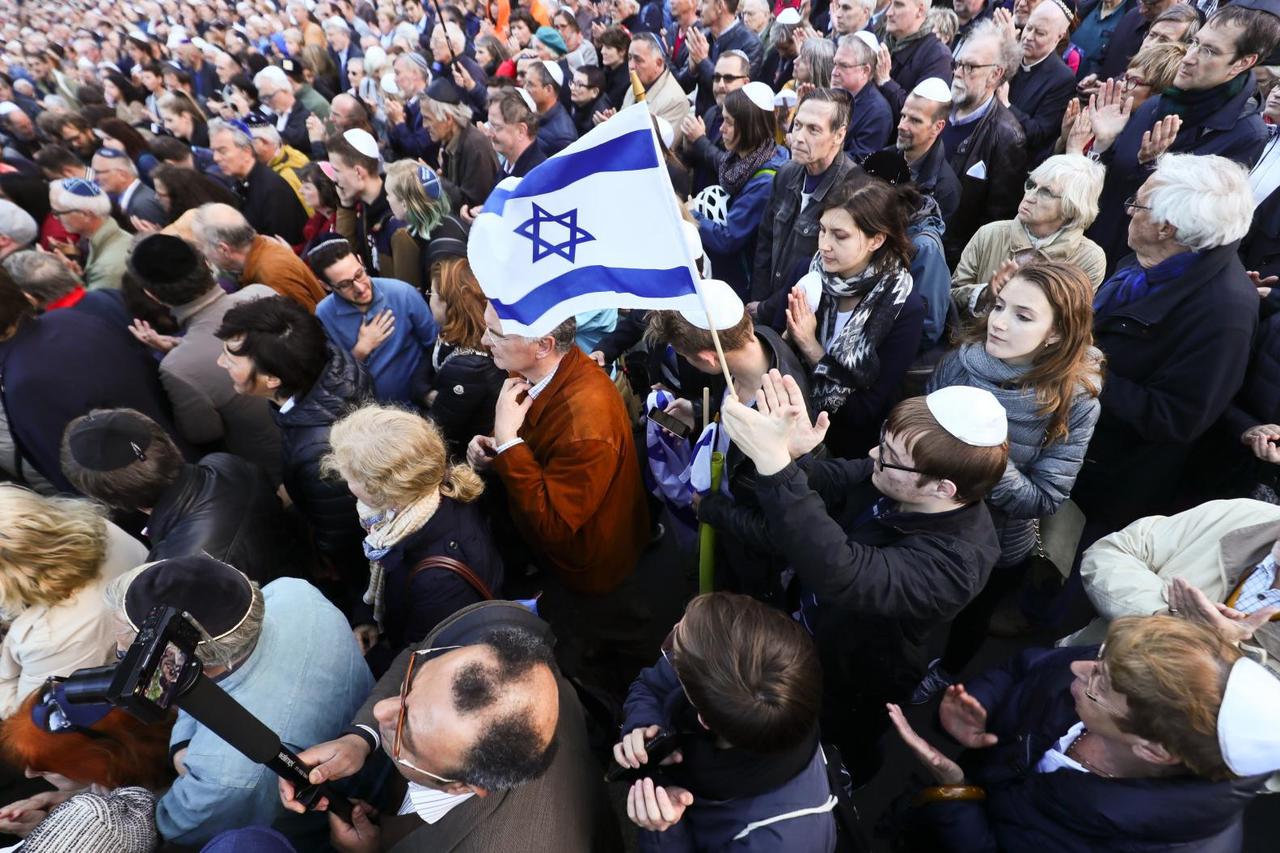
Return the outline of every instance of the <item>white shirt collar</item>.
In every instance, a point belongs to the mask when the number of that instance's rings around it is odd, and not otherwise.
[[[296,397],[291,397],[282,404],[279,410],[282,415],[290,411],[296,405]]]
[[[1028,71],[1049,58],[1053,51],[1051,51],[1040,59],[1028,64],[1025,63],[1021,64],[1021,70]]]
[[[119,207],[122,213],[127,214],[128,205],[133,195],[141,184],[140,180],[136,178],[120,197],[119,202]]]
[[[403,815],[413,812],[426,823],[433,824],[439,821],[450,811],[475,795],[471,792],[460,794],[452,794],[408,781],[406,796],[398,814]]]

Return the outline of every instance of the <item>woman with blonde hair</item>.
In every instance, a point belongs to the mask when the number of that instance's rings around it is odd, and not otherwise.
[[[376,672],[404,647],[421,640],[440,621],[463,607],[501,595],[503,566],[485,516],[476,501],[484,489],[481,479],[467,464],[451,465],[440,429],[417,414],[390,406],[368,405],[335,422],[330,433],[331,452],[323,459],[322,470],[345,480],[356,501],[361,523],[367,532],[363,546],[372,571],[364,601],[369,609],[356,617],[356,634],[367,654],[381,638],[383,647],[369,659]]]
[[[467,227],[450,215],[451,205],[441,177],[431,168],[413,160],[398,160],[388,166],[385,179],[387,197],[392,214],[405,225],[392,235],[390,244],[396,277],[424,291],[430,280],[427,257],[432,238],[436,231],[453,233],[465,240]]]
[[[461,456],[473,436],[491,434],[498,395],[507,376],[506,372],[496,367],[489,351],[482,341],[485,332],[484,313],[487,301],[467,261],[465,240],[442,238],[431,242],[427,256],[430,272],[429,308],[440,330],[431,354],[415,377],[411,392],[413,399],[420,401],[430,418],[440,429],[453,455]]]
[[[89,500],[42,496],[16,485],[0,484],[0,610],[11,625],[0,649],[0,717],[9,717],[26,697],[50,676],[66,676],[78,668],[102,665],[114,659],[114,624],[111,612],[102,599],[104,584],[147,560],[147,548],[106,519],[104,510]]]
[[[1054,515],[1069,497],[1100,414],[1102,355],[1093,345],[1093,286],[1082,270],[1070,264],[1037,262],[1022,267],[996,294],[991,307],[965,335],[963,344],[943,358],[926,386],[930,392],[946,386],[967,385],[990,391],[1002,405],[1008,418],[1009,460],[1005,473],[986,498],[1000,541],[1001,555],[983,592],[955,619],[945,653],[939,661],[934,661],[915,698],[923,702],[951,683],[984,640],[990,616],[1001,597],[1021,580],[1023,563],[1037,545],[1039,519]]]

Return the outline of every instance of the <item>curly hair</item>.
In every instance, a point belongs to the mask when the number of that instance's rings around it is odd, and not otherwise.
[[[443,436],[435,424],[412,412],[391,406],[373,404],[355,410],[335,423],[330,432],[331,452],[322,459],[322,472],[359,484],[378,508],[403,507],[438,488],[442,495],[464,503],[474,501],[484,491],[481,479],[468,464],[450,465]]]
[[[0,609],[8,619],[30,606],[55,606],[96,578],[109,543],[104,509],[89,500],[60,497],[46,497],[14,484],[0,484]]]

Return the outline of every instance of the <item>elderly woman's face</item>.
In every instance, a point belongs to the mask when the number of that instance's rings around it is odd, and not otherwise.
[[[1017,211],[1017,220],[1030,229],[1045,229],[1042,237],[1064,225],[1064,218],[1060,188],[1040,178],[1028,177],[1024,186],[1024,195]]]
[[[1129,739],[1133,736],[1122,733],[1117,723],[1125,719],[1129,712],[1127,698],[1113,687],[1109,676],[1105,655],[1106,645],[1100,648],[1097,660],[1078,660],[1069,665],[1075,679],[1069,687],[1075,706],[1075,710],[1088,731],[1109,739]]]

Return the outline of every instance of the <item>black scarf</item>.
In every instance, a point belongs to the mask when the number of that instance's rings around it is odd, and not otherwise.
[[[1162,94],[1157,117],[1162,118],[1169,115],[1177,115],[1183,118],[1184,124],[1198,124],[1216,111],[1219,107],[1239,94],[1244,88],[1250,77],[1250,72],[1245,72],[1215,87],[1205,90],[1184,90],[1174,86],[1165,90]]]
[[[744,156],[733,153],[722,162],[719,172],[719,181],[721,186],[731,197],[737,195],[745,185],[777,152],[777,145],[771,140],[760,147]]]

